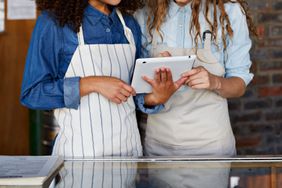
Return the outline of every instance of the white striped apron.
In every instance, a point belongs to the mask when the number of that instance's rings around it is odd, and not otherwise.
[[[137,163],[131,162],[121,162],[117,161],[113,162],[106,161],[108,162],[78,161],[67,161],[64,165],[63,169],[60,172],[60,182],[56,186],[54,181],[50,188],[54,187],[61,188],[135,188],[135,180],[137,172]]]
[[[139,133],[137,126],[135,111],[135,106],[132,96],[127,101],[119,105],[112,102],[100,94],[96,93],[92,93],[81,98],[80,105],[78,110],[66,108],[57,109],[53,112],[60,127],[60,130],[53,149],[53,155],[60,155],[66,158],[79,157],[85,158],[109,156],[142,156],[142,151]],[[123,26],[125,35],[128,40],[129,44],[103,44],[87,45],[84,41],[82,26],[78,35],[79,44],[73,56],[66,73],[65,78],[71,77],[104,76],[116,77],[124,81],[129,84],[132,71],[134,66],[136,49],[133,35],[131,31],[126,25],[120,12],[117,9],[117,13]]]
[[[168,155],[172,156],[176,155],[181,156],[201,155],[216,156],[232,156],[236,154],[235,141],[229,118],[227,100],[216,93],[206,89],[192,89],[189,87],[185,86],[175,93],[167,102],[164,109],[160,113],[149,115],[147,121],[145,141],[144,148],[146,155]],[[206,68],[211,73],[218,76],[223,77],[225,73],[225,69],[218,61],[211,51],[211,45],[212,39],[210,33],[207,33],[204,42],[204,48],[197,50],[197,58],[194,64],[195,67],[202,66]],[[164,51],[169,51],[172,56],[190,55],[195,53],[195,49],[174,48],[164,45],[156,43],[156,37],[154,37],[153,43],[153,47],[151,52],[152,56],[157,56]],[[206,30],[210,30],[208,23],[206,21]]]

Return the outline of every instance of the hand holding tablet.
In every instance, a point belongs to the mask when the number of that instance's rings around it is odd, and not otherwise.
[[[154,79],[155,70],[156,70],[163,67],[168,68],[169,68],[172,74],[173,81],[176,81],[180,79],[182,74],[183,73],[187,71],[192,69],[196,56],[194,55],[190,55],[192,56],[185,56],[169,57],[147,58],[145,58],[137,59],[134,71],[131,85],[136,91],[136,93],[151,93],[152,91],[151,85],[146,82],[142,77],[145,76],[151,79]]]

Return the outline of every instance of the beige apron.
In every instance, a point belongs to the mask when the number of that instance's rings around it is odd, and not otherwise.
[[[227,100],[216,93],[212,91],[204,89],[192,89],[187,86],[183,86],[165,103],[165,107],[161,112],[154,114],[148,116],[145,136],[145,153],[148,155],[200,155],[223,156],[232,156],[236,154],[234,135],[233,134],[229,118]],[[204,49],[197,49],[197,59],[194,64],[194,67],[201,66],[205,67],[212,74],[223,77],[225,73],[225,69],[212,54],[211,47],[212,38],[210,33],[206,33],[204,44]],[[160,52],[169,51],[174,56],[188,55],[195,54],[195,50],[191,49],[179,49],[157,44],[156,40],[157,34],[154,34],[153,46],[150,54],[155,57],[159,56]],[[209,31],[209,26],[205,28]]]

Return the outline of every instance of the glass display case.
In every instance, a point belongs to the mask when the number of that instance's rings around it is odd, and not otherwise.
[[[91,188],[89,187],[100,188],[179,188],[278,188],[282,187],[282,157],[254,157],[222,158],[153,158],[131,159],[106,159],[84,160],[67,160],[56,179],[50,187],[65,187],[67,188],[76,187]]]

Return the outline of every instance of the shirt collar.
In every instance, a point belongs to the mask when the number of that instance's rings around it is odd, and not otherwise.
[[[174,0],[171,0],[170,5],[169,12],[169,16],[172,17],[176,15],[180,10],[184,9],[185,12],[187,12],[191,10],[191,3],[192,1],[190,2],[186,5],[184,7],[180,7]]]
[[[110,15],[106,15],[89,4],[88,5],[85,10],[84,15],[89,16],[91,16],[91,19],[94,24],[101,20],[101,19],[106,17],[107,18],[111,19],[112,21],[116,21],[116,19],[118,19],[117,13],[116,12],[116,8],[114,7],[112,7],[112,13],[111,11]]]

